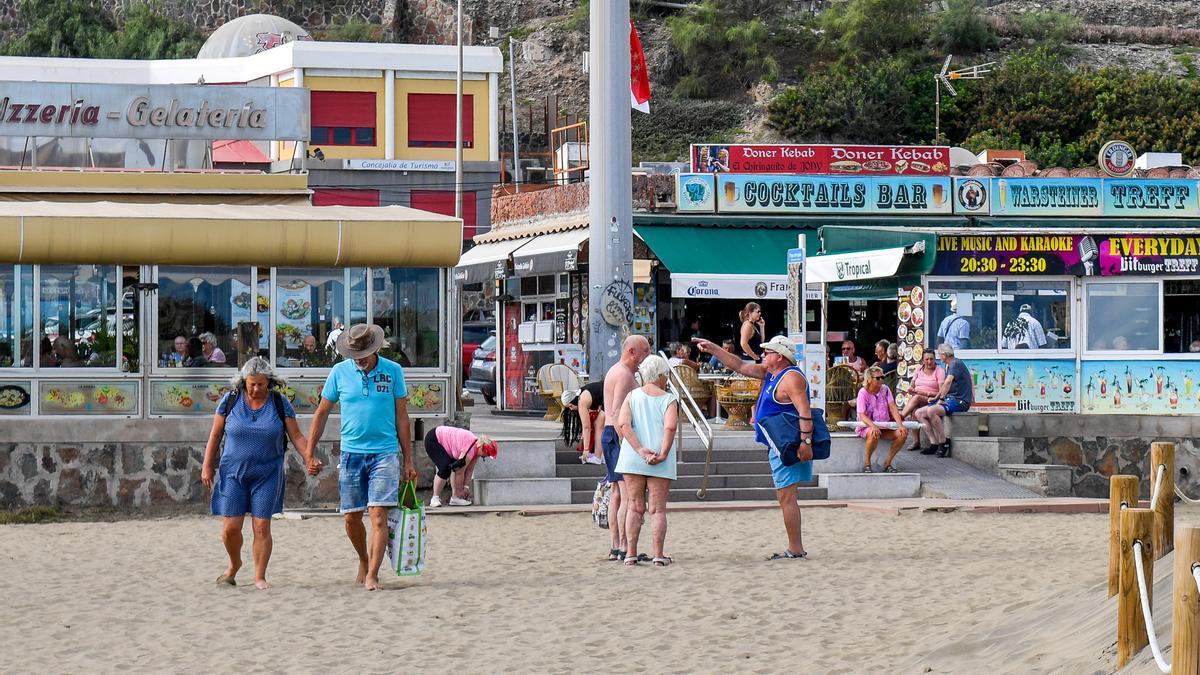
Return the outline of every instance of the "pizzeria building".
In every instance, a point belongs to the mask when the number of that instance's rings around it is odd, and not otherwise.
[[[410,100],[446,96],[445,77],[453,77],[449,49],[400,45],[323,44],[293,38],[251,55],[158,62],[0,58],[0,215],[0,427],[0,508],[36,503],[141,505],[202,499],[196,476],[213,411],[235,370],[250,357],[265,356],[289,382],[284,392],[300,415],[312,413],[329,368],[338,358],[331,346],[342,327],[362,321],[381,325],[388,339],[384,354],[406,365],[410,413],[418,422],[453,417],[453,375],[461,365],[451,347],[450,270],[460,257],[464,239],[462,220],[422,207],[413,190],[380,199],[378,206],[348,206],[316,197],[315,173],[383,176],[344,166],[350,159],[393,156],[423,163],[453,161],[453,144],[415,147]],[[500,56],[495,49],[467,48],[477,104],[470,113],[479,132],[467,157],[481,180],[493,167],[497,134],[491,100]],[[374,125],[349,127],[352,144],[342,146],[343,126],[319,125],[317,91],[342,92],[375,89]],[[337,479],[289,471],[291,502],[329,501]],[[324,129],[325,146],[310,143]]]

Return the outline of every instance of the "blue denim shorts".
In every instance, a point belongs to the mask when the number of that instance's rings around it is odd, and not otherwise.
[[[340,458],[339,473],[340,511],[344,513],[359,512],[375,506],[392,507],[397,506],[399,501],[400,465],[399,454],[394,452],[378,453],[359,453],[342,451]]]

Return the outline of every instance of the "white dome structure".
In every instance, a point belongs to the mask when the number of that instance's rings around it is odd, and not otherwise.
[[[200,50],[197,57],[202,59],[213,58],[243,57],[259,53],[284,43],[294,41],[309,41],[313,39],[303,28],[288,20],[277,16],[265,14],[252,14],[235,19],[221,26],[212,33]]]

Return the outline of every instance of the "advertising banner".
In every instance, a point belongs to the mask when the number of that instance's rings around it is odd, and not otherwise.
[[[942,146],[898,146],[759,144],[739,145],[692,144],[691,149],[691,164],[693,173],[778,174],[849,174],[872,175],[942,176],[949,175],[950,148]]]
[[[988,178],[960,177],[954,179],[954,213],[965,215],[1057,216],[1075,217],[1079,216],[1193,218],[1200,217],[1200,181],[1193,180],[1097,179]]]
[[[965,359],[972,376],[975,402],[972,409],[991,412],[1076,412],[1075,362],[1071,360],[1031,359],[1026,360],[1008,359]]]
[[[1200,361],[1084,361],[1081,365],[1081,380],[1084,384],[1081,394],[1081,405],[1083,413],[1125,414],[1146,414],[1167,415],[1200,413]]]
[[[677,195],[676,200],[677,210],[681,212],[702,213],[712,213],[716,211],[715,198],[715,177],[710,174],[678,174],[677,179]]]
[[[40,381],[38,411],[42,414],[69,415],[132,415],[138,412],[138,385],[136,381],[121,380],[104,382],[100,381]]]
[[[847,214],[927,215],[951,213],[951,179],[947,177],[835,177],[772,175],[722,175],[717,177],[716,210],[723,213],[769,214]],[[686,185],[687,175],[681,175],[679,180]]]
[[[788,280],[787,275],[696,274],[672,273],[671,278],[672,296],[676,298],[738,299],[783,299],[787,298]]]
[[[1200,235],[1077,235],[1021,234],[981,235],[950,234],[938,236],[938,252],[933,275],[1051,275],[1106,276],[1143,275],[1160,276],[1200,273]]]

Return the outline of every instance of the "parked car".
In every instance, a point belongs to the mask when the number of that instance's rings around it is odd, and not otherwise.
[[[466,390],[481,393],[485,401],[490,405],[495,405],[496,387],[495,378],[498,341],[495,335],[491,335],[474,351],[473,358],[470,364],[469,376],[464,385]]]
[[[491,321],[464,321],[462,335],[462,361],[464,378],[469,378],[470,366],[475,350],[491,335],[495,334],[495,324]]]

